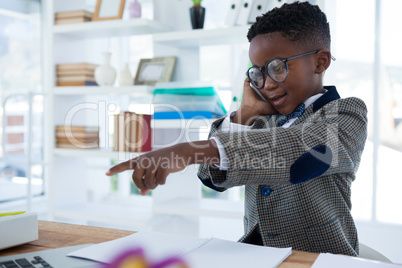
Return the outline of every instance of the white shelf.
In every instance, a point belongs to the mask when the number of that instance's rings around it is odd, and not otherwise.
[[[153,215],[153,214],[149,206],[142,207],[136,206],[137,207],[129,206],[99,204],[94,204],[86,203],[60,208],[56,208],[54,211],[54,216],[57,217],[79,220],[89,221],[110,224],[126,226],[132,226],[138,228],[144,228],[150,225]]]
[[[106,87],[94,86],[77,86],[65,87],[67,86],[59,87],[54,87],[53,92],[56,95],[100,95],[104,94],[111,95],[132,95],[136,96],[143,95],[152,95],[154,90],[154,86],[140,85],[135,86],[130,86],[118,87],[110,86]]]
[[[56,35],[70,36],[71,37],[80,39],[101,38],[108,38],[112,37],[125,36],[149,34],[168,31],[170,30],[170,28],[156,21],[145,19],[133,19],[129,20],[115,20],[99,21],[80,23],[71,24],[53,25],[53,33]]]
[[[249,43],[246,36],[249,28],[249,26],[241,26],[228,28],[198,30],[182,31],[162,33],[153,34],[153,42],[178,47],[196,47],[208,45],[217,45],[239,43]]]
[[[208,199],[205,198],[200,200],[178,199],[167,201],[162,204],[154,204],[153,209],[153,213],[168,214],[178,215],[185,216],[203,216],[210,217],[229,218],[242,219],[244,216],[244,204],[240,202],[236,202],[224,200]]]
[[[118,159],[122,159],[122,157],[134,157],[141,154],[141,152],[120,152],[114,151],[111,149],[71,149],[59,148],[55,148],[54,151],[54,155],[58,156],[75,157],[84,157],[103,158]],[[125,158],[123,159],[127,159],[129,158]]]

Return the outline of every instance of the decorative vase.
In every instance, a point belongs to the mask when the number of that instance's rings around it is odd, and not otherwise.
[[[129,5],[129,17],[132,18],[140,18],[141,16],[141,6],[138,0],[133,0]]]
[[[204,25],[205,15],[205,8],[200,6],[194,6],[190,8],[190,16],[193,30],[194,29],[202,29]]]
[[[132,76],[127,63],[126,63],[123,68],[119,75],[119,85],[122,86],[129,86],[133,85],[133,76]]]
[[[95,71],[95,79],[98,85],[101,86],[111,86],[113,85],[116,78],[116,73],[115,69],[110,65],[111,52],[104,52],[103,55],[103,64],[97,67]]]

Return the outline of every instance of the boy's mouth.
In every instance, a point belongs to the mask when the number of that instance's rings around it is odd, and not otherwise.
[[[286,94],[282,94],[284,95],[276,95],[269,98],[270,103],[274,106],[278,106],[282,104],[283,104],[284,100],[285,100]]]

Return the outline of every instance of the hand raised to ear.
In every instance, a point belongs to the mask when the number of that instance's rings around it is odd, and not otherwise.
[[[278,113],[270,103],[266,99],[263,95],[260,90],[252,88],[249,78],[246,78],[244,82],[244,87],[241,105],[236,114],[233,121],[235,123],[246,125],[252,125],[252,124],[256,118],[262,115],[270,115]],[[262,96],[258,95],[261,94]]]

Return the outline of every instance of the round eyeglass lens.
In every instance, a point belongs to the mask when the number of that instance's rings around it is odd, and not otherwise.
[[[251,67],[248,72],[248,74],[249,78],[254,85],[255,86],[258,88],[262,88],[264,83],[263,74],[258,68],[252,67]]]
[[[285,62],[279,59],[275,59],[268,63],[267,69],[269,74],[272,79],[278,82],[280,82],[286,79],[287,74],[287,70]]]

